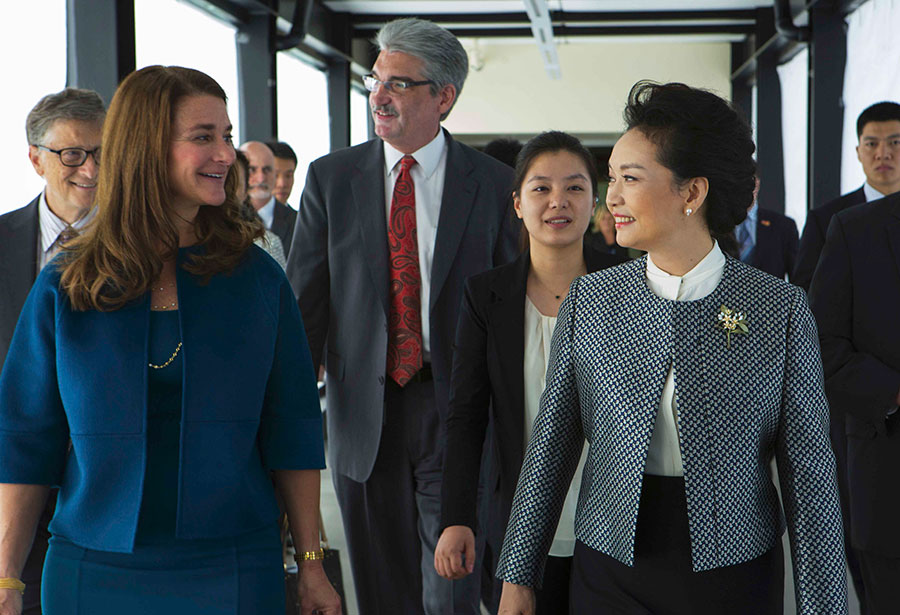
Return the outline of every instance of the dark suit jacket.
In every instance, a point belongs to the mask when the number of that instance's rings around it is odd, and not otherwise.
[[[287,273],[297,296],[315,364],[325,363],[330,465],[332,469],[361,483],[369,478],[378,450],[383,422],[388,334],[389,284],[386,210],[384,200],[384,143],[379,139],[332,153],[311,163],[301,201]],[[453,341],[465,278],[514,259],[519,224],[511,212],[512,171],[508,166],[453,140],[445,130],[447,149],[444,189],[432,262],[430,296],[430,347],[436,406],[443,420],[447,412]]]
[[[826,235],[830,221],[835,214],[855,205],[864,204],[866,200],[864,189],[860,188],[809,211],[801,239],[795,268],[790,281],[808,291],[825,242]]]
[[[757,212],[756,242],[750,264],[778,278],[784,279],[786,274],[790,276],[793,271],[798,248],[799,239],[796,224],[793,219],[780,213],[760,208]]]
[[[29,291],[37,275],[37,258],[39,227],[38,207],[40,195],[24,207],[0,216],[0,370],[1,372],[10,345],[15,327]]]
[[[847,471],[850,503],[851,541],[854,547],[893,558],[900,557],[900,526],[897,522],[900,498],[896,483],[900,468],[900,412],[886,418],[887,411],[895,406],[900,384],[900,331],[895,322],[896,306],[900,305],[900,197],[900,193],[838,213],[832,220],[821,259],[810,289],[810,301],[818,322],[825,378],[825,385],[832,411],[845,419],[848,464]]]
[[[442,528],[451,525],[466,525],[476,531],[476,501],[481,454],[489,419],[493,418],[491,453],[491,472],[488,478],[491,491],[498,490],[492,496],[493,520],[505,529],[524,454],[524,328],[526,289],[530,260],[527,251],[514,262],[467,279],[454,350],[442,493]],[[587,271],[592,272],[625,262],[627,258],[601,252],[585,244],[584,254]]]
[[[273,220],[272,226],[270,230],[276,234],[281,240],[285,256],[289,254],[294,231],[295,222],[297,217],[297,211],[291,207],[276,200],[274,205]]]

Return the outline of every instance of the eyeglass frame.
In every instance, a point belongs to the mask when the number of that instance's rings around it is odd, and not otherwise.
[[[78,147],[68,147],[57,150],[38,144],[33,144],[36,148],[44,150],[55,154],[59,157],[60,163],[64,166],[71,168],[76,168],[84,165],[89,155],[93,157],[96,165],[99,166],[100,164],[99,154],[101,149],[101,145],[92,150],[88,150]],[[62,154],[67,151],[74,151],[72,150],[82,152],[83,158],[79,164],[68,164],[63,161]]]
[[[413,87],[425,85],[436,85],[436,81],[430,80],[409,81],[401,80],[379,80],[374,74],[370,73],[363,76],[363,84],[367,91],[374,93],[377,89],[379,83],[389,92],[402,94]],[[369,88],[369,82],[374,86]]]

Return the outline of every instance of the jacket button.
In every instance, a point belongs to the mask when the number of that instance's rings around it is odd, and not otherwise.
[[[378,381],[380,385],[384,385],[385,380],[384,376],[379,376],[378,379]]]

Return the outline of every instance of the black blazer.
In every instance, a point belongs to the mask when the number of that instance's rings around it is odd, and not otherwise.
[[[40,195],[24,207],[0,216],[0,372],[4,363],[18,318],[27,296],[36,278],[38,271],[37,257],[39,228],[38,206]]]
[[[489,491],[499,490],[492,497],[497,522],[505,528],[524,455],[524,327],[526,288],[530,262],[529,254],[525,251],[516,261],[469,278],[466,282],[454,347],[442,490],[441,526],[464,525],[476,530],[476,499],[482,451],[489,420],[493,418]],[[587,271],[592,272],[622,263],[628,259],[595,250],[586,244],[584,254]]]
[[[793,219],[780,213],[760,208],[757,213],[756,244],[749,264],[778,278],[784,279],[786,274],[790,276],[794,269],[794,265],[798,249],[799,238],[796,224]]]
[[[826,389],[832,413],[844,418],[847,447],[851,542],[856,548],[893,558],[900,557],[900,526],[897,522],[900,498],[896,483],[900,470],[900,412],[887,417],[887,413],[895,404],[900,385],[900,331],[894,315],[900,302],[900,193],[838,213],[832,220],[819,264],[810,289],[810,302],[818,323]]]
[[[808,291],[817,265],[821,256],[829,224],[833,216],[842,210],[867,202],[863,187],[809,211],[801,239],[794,272],[789,281]]]
[[[289,253],[294,231],[295,222],[297,217],[297,211],[291,207],[276,200],[274,206],[272,226],[270,230],[280,238],[284,252],[286,258]]]

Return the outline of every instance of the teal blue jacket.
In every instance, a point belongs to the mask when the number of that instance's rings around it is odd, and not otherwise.
[[[266,526],[278,517],[269,469],[315,469],[324,467],[322,423],[314,371],[294,295],[280,267],[255,245],[234,271],[212,277],[206,285],[179,266],[177,276],[183,361],[183,394],[176,536],[185,539],[229,537]],[[114,312],[74,311],[59,286],[60,272],[50,265],[39,276],[25,304],[0,379],[0,483],[59,485],[58,507],[50,531],[86,548],[129,553],[133,548],[145,477],[150,295]],[[190,254],[191,248],[179,251],[179,264]]]

